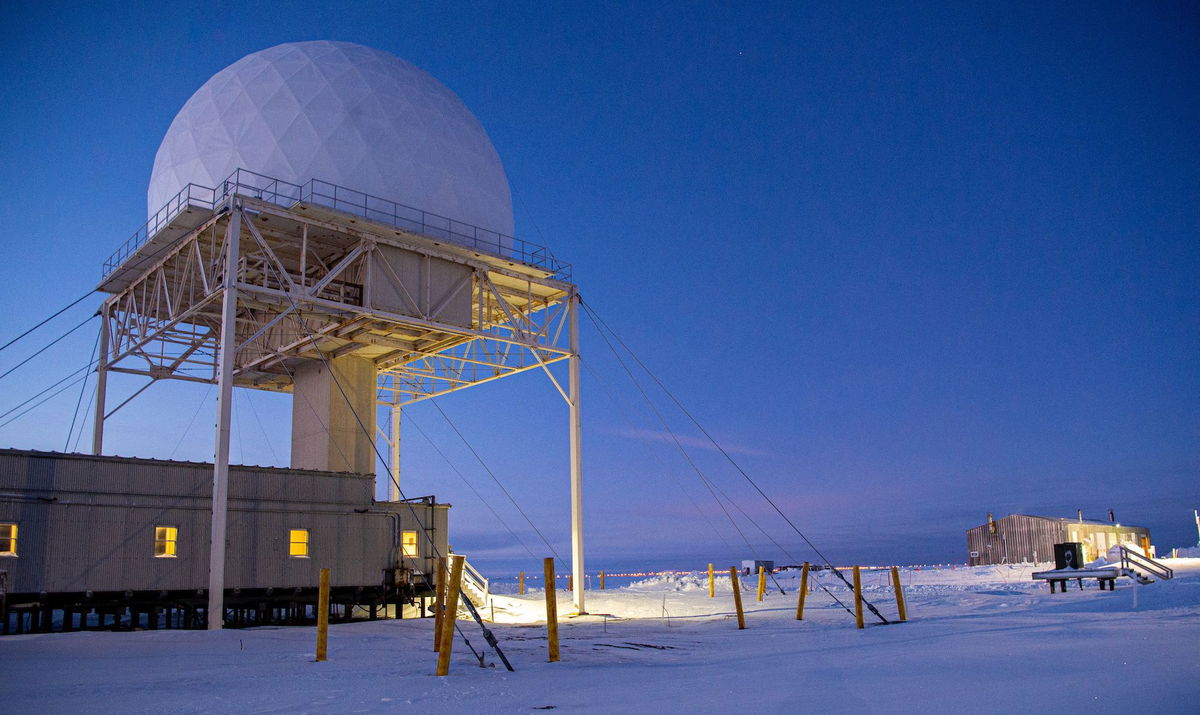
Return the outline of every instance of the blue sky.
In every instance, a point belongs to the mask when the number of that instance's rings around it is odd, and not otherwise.
[[[0,290],[0,337],[6,340],[96,284],[101,262],[142,222],[153,154],[176,111],[209,76],[248,53],[289,40],[348,40],[396,53],[441,79],[481,119],[506,166],[519,234],[573,263],[582,294],[834,562],[965,560],[963,531],[991,512],[1103,516],[1111,507],[1121,519],[1149,526],[1161,548],[1196,542],[1190,509],[1200,506],[1200,209],[1200,19],[1194,5],[903,4],[507,3],[290,3],[286,5],[125,3],[88,5],[31,3],[6,8],[0,34],[0,224],[8,257]],[[585,321],[585,435],[589,565],[692,565],[743,558],[748,550],[645,410],[601,340]],[[566,409],[545,377],[532,373],[445,398],[442,405],[562,555],[567,553]],[[454,504],[454,545],[497,569],[539,558],[546,551],[433,408],[408,410],[535,554],[519,546],[410,425],[406,426],[403,483],[408,495],[433,493]],[[201,386],[165,383],[145,393],[110,422],[111,453],[211,460],[212,393]],[[281,464],[287,459],[288,397],[253,392],[237,396],[234,457],[248,463]],[[676,412],[669,414],[706,474],[798,560],[812,554]],[[3,411],[86,361],[95,334],[90,325],[3,381]],[[71,390],[0,431],[2,446],[62,449],[78,392]],[[1,370],[88,315],[96,296],[32,339],[0,354]],[[790,560],[734,512],[763,557]],[[115,401],[138,383],[117,383]]]

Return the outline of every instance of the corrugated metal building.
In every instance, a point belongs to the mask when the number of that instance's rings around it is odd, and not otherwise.
[[[202,594],[208,583],[212,464],[0,449],[0,538],[0,572],[6,605],[33,602],[65,607],[71,603],[162,600],[176,602]],[[437,554],[447,554],[447,507],[428,498],[411,503],[374,502],[374,476],[278,468],[230,466],[226,591],[232,602],[279,593],[308,594],[317,586],[320,568],[330,567],[332,589],[359,604],[385,605],[413,595],[424,586]]]
[[[970,565],[1030,562],[1048,562],[1054,559],[1053,544],[1067,542],[1079,542],[1083,544],[1085,561],[1090,561],[1105,553],[1114,545],[1123,544],[1132,548],[1148,547],[1150,535],[1148,528],[1102,521],[1014,514],[990,521],[966,531]]]

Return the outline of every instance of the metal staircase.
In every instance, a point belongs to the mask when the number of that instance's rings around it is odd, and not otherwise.
[[[1157,580],[1168,580],[1173,578],[1173,570],[1166,566],[1128,547],[1121,545],[1120,550],[1121,555],[1120,572],[1142,584],[1153,583]]]

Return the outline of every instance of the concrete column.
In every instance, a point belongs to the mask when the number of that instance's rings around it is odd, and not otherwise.
[[[308,360],[294,370],[294,378],[291,464],[292,468],[367,474],[375,474],[376,370],[373,361],[353,356],[342,356],[328,360],[332,373],[324,360]]]

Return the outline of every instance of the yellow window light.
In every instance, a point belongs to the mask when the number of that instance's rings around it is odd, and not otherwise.
[[[17,556],[17,540],[18,528],[16,523],[4,523],[0,525],[0,556]]]
[[[173,558],[177,556],[177,543],[178,531],[177,527],[163,526],[156,526],[155,530],[154,551],[155,558]]]
[[[305,529],[293,529],[289,531],[289,556],[299,558],[307,558],[309,555],[309,532]]]
[[[419,556],[418,543],[418,535],[416,531],[403,531],[401,536],[402,554],[405,557],[415,558]]]

